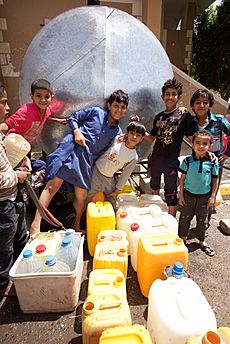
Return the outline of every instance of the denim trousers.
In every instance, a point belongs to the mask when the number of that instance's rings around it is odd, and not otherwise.
[[[0,201],[0,289],[4,288],[7,284],[9,280],[9,273],[10,269],[24,247],[27,241],[27,236],[26,213],[25,204],[23,200],[22,196],[19,191],[17,197],[15,201],[6,200],[4,201]]]

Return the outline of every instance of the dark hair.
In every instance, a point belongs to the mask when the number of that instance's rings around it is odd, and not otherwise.
[[[128,125],[126,130],[128,131],[126,132],[132,131],[142,135],[143,136],[145,136],[146,130],[145,126],[144,125],[140,123],[140,118],[136,115],[134,115],[130,117],[130,121]]]
[[[198,90],[194,92],[190,100],[190,106],[193,107],[196,99],[200,97],[204,98],[208,98],[209,103],[209,107],[212,107],[214,103],[214,98],[212,94],[212,93],[205,89],[201,90],[203,89],[198,89]]]
[[[129,98],[128,94],[123,91],[119,89],[119,90],[114,91],[110,96],[108,100],[108,102],[111,106],[112,102],[117,101],[119,103],[123,102],[126,106],[127,107],[129,102]]]
[[[210,139],[210,143],[214,142],[213,141],[213,137],[211,133],[207,130],[201,130],[196,132],[195,132],[192,138],[192,143],[194,143],[195,139],[199,136],[208,136]]]
[[[177,81],[174,77],[173,79],[170,79],[165,82],[162,88],[162,95],[164,96],[165,93],[168,88],[173,88],[177,90],[178,96],[182,95],[183,90],[183,86],[181,82]]]
[[[40,89],[47,90],[51,95],[53,94],[53,90],[51,85],[50,82],[44,79],[38,79],[34,81],[33,81],[31,85],[31,94],[34,95],[35,91],[35,90]]]
[[[0,82],[0,96],[1,98],[3,94],[6,90],[5,86]]]

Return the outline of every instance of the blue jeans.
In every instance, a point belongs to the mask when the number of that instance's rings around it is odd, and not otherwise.
[[[17,197],[15,201],[6,200],[0,202],[0,289],[4,288],[8,284],[9,278],[9,271],[15,261],[21,252],[25,245],[27,240],[27,232],[25,205],[20,192],[19,191]]]

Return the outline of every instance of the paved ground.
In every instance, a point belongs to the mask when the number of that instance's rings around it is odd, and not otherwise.
[[[63,313],[45,314],[23,314],[19,306],[17,298],[3,298],[0,302],[0,343],[10,344],[17,343],[23,344],[28,343],[33,343],[36,337],[40,343],[73,344],[81,343],[81,315],[82,305],[86,297],[87,289],[87,279],[92,267],[92,259],[88,253],[85,244],[84,253],[84,270],[78,307],[74,312],[62,314]],[[230,201],[225,201],[217,209],[217,214],[213,215],[212,223],[207,241],[215,248],[217,254],[213,257],[207,257],[191,239],[189,258],[189,270],[193,278],[201,288],[216,315],[218,326],[230,326],[230,299],[229,295],[230,275],[229,261],[230,253],[230,236],[223,235],[218,228],[219,219],[228,217],[230,206]],[[147,313],[147,300],[140,292],[135,273],[129,264],[127,283],[128,299],[132,316],[133,322],[146,325]]]

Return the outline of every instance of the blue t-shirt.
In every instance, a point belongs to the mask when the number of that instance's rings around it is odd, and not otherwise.
[[[184,183],[184,189],[193,194],[198,195],[206,194],[211,191],[211,187],[212,179],[218,177],[219,168],[219,164],[211,162],[207,157],[201,159],[197,159],[193,153],[191,156],[185,158],[182,162],[179,169],[180,172],[186,175]]]

